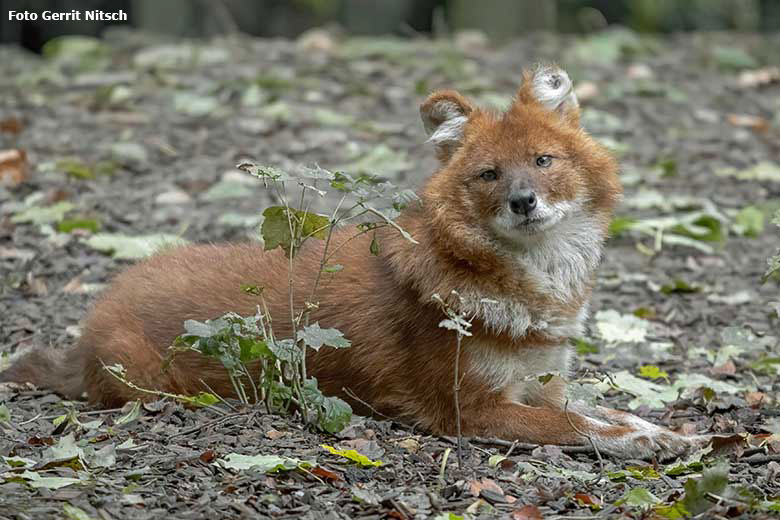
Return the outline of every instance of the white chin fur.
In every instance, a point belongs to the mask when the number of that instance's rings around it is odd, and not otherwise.
[[[563,220],[566,216],[575,212],[581,208],[580,204],[576,202],[565,201],[549,204],[539,199],[531,219],[514,214],[508,208],[504,207],[492,222],[493,231],[500,237],[512,243],[524,242],[530,237],[547,231]]]

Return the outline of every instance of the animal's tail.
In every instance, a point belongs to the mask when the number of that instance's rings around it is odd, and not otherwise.
[[[84,358],[83,347],[76,345],[76,346],[64,349],[44,348],[36,347],[24,354],[10,367],[0,373],[0,382],[31,383],[40,388],[48,388],[60,394],[69,399],[79,399],[85,391],[84,377]]]

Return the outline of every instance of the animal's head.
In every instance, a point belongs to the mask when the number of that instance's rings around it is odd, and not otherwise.
[[[613,209],[621,195],[617,163],[610,153],[581,129],[579,106],[568,75],[557,67],[547,66],[524,74],[524,80],[511,106],[503,114],[479,108],[455,91],[434,92],[421,106],[421,116],[430,140],[434,145],[442,167],[427,183],[422,196],[439,227],[446,227],[449,241],[464,241],[477,248],[502,246],[513,248],[529,246],[561,227],[604,237]],[[583,226],[576,228],[579,219]]]

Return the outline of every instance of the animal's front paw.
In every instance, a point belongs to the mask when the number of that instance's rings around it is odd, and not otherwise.
[[[598,449],[607,453],[624,458],[630,458],[667,460],[683,455],[705,446],[709,441],[709,437],[698,435],[683,435],[654,424],[629,413],[602,407],[597,407],[589,411],[591,420],[600,424],[601,428],[594,428],[597,433],[592,438]]]
[[[641,456],[636,457],[639,458],[648,459],[655,458],[662,461],[685,455],[706,445],[710,440],[704,436],[690,436],[679,434],[666,429],[660,429],[650,432],[634,432]]]

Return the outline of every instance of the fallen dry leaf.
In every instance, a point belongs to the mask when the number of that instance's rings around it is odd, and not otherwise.
[[[216,453],[214,450],[210,449],[205,451],[199,456],[200,460],[205,463],[209,463],[213,461],[216,457]]]
[[[528,504],[523,506],[512,513],[512,520],[543,520],[543,516],[537,506]]]
[[[48,288],[44,280],[40,278],[36,277],[30,272],[28,272],[26,280],[27,288],[27,293],[34,296],[45,296],[49,293]]]
[[[746,392],[745,397],[747,403],[751,408],[756,409],[760,408],[769,401],[768,397],[765,393],[757,391],[752,392]]]
[[[762,117],[746,114],[728,114],[726,118],[729,123],[734,126],[744,128],[748,128],[756,132],[766,132],[769,128],[769,121]]]
[[[480,480],[474,480],[469,483],[469,489],[472,495],[476,497],[480,497],[485,499],[492,503],[496,503],[498,502],[511,504],[517,501],[515,497],[505,494],[503,490],[493,479],[484,478]]]
[[[19,149],[8,149],[4,150],[0,150],[0,184],[12,187],[17,186],[27,179],[28,169],[27,160],[25,152]]]
[[[471,494],[475,497],[479,497],[480,493],[485,489],[489,489],[503,495],[503,491],[499,485],[494,481],[488,478],[484,478],[480,480],[474,480],[469,483],[469,487]]]
[[[697,425],[692,422],[686,422],[679,426],[675,431],[683,435],[693,435],[697,434],[698,430]]]
[[[280,431],[273,429],[266,432],[265,436],[271,440],[275,440],[283,437],[289,434],[286,432]]]
[[[734,375],[736,372],[736,368],[734,363],[730,359],[724,363],[720,365],[712,367],[710,370],[711,373],[715,375]]]
[[[406,450],[412,453],[416,453],[419,449],[420,445],[418,441],[412,438],[407,438],[397,442],[397,446]]]
[[[4,133],[17,134],[21,133],[23,126],[22,122],[17,117],[11,116],[0,120],[0,133]]]
[[[772,83],[780,82],[780,67],[767,67],[765,68],[743,71],[739,76],[737,82],[738,86],[744,88],[751,88],[768,85]]]
[[[576,493],[574,496],[575,500],[580,504],[591,508],[595,507],[600,508],[601,506],[601,502],[598,498],[588,494],[584,493]]]
[[[338,473],[324,468],[320,466],[311,469],[309,472],[323,479],[331,481],[340,482],[344,481],[343,477]]]
[[[745,448],[749,446],[745,435],[741,434],[733,434],[735,435],[721,436],[715,436],[711,438],[711,445],[713,449],[713,454],[718,455],[735,453],[739,458],[743,453]]]

